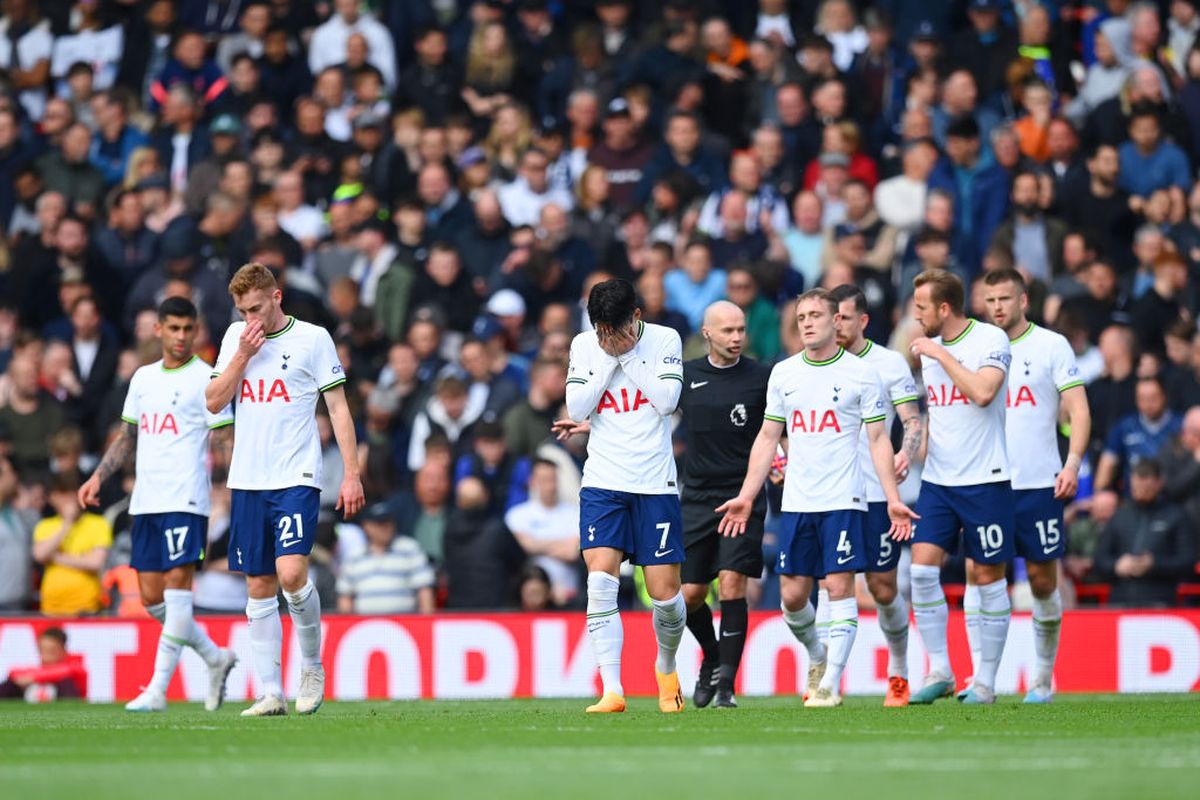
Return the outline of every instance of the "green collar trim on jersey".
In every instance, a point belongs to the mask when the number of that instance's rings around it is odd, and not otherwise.
[[[289,315],[287,318],[287,322],[283,328],[273,333],[266,334],[264,338],[271,339],[276,338],[288,332],[295,324],[295,317]]]
[[[161,370],[166,373],[171,373],[179,371],[187,367],[199,358],[198,354],[194,354],[191,358],[177,367],[169,368],[165,366],[165,361],[160,364]]]
[[[950,340],[944,340],[943,345],[948,346],[956,344],[968,335],[973,329],[976,322],[974,319],[970,319],[966,328],[957,336]]]
[[[866,339],[866,345],[861,352],[857,353],[856,356],[860,358],[865,357],[870,351],[873,348],[874,344],[872,340]]]
[[[639,321],[639,325],[637,337],[637,340],[639,343],[645,332],[645,322],[640,320]]]
[[[802,353],[802,357],[805,363],[814,366],[826,366],[832,364],[842,357],[845,352],[843,348],[839,347],[835,355],[828,359],[821,361],[814,361],[810,359],[806,351]]]
[[[1018,343],[1029,336],[1034,330],[1036,326],[1033,322],[1029,322],[1025,331],[1010,341],[1010,345]]]

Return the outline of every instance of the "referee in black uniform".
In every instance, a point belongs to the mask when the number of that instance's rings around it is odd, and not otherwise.
[[[704,657],[693,696],[696,707],[705,707],[715,699],[715,707],[736,708],[733,688],[744,645],[748,619],[746,596],[747,577],[760,577],[763,567],[762,544],[766,505],[764,493],[756,504],[743,536],[722,538],[717,529],[720,518],[713,509],[738,492],[746,473],[750,450],[763,421],[770,368],[741,355],[747,335],[744,311],[729,301],[718,301],[706,309],[701,330],[710,354],[683,364],[684,385],[679,405],[689,435],[683,475],[682,512],[686,558],[682,568],[682,587],[688,610],[687,626],[702,647]],[[713,578],[718,579],[721,614],[721,637],[716,638],[707,597]]]

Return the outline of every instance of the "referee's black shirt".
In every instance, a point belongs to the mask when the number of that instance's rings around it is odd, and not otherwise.
[[[701,492],[719,490],[737,492],[746,474],[750,450],[763,422],[770,367],[743,356],[735,365],[724,369],[713,366],[706,356],[685,362],[683,368],[683,389],[679,403],[687,433],[687,449],[684,464],[683,489]]]

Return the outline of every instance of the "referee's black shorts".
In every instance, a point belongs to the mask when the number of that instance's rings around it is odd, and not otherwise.
[[[684,531],[685,559],[681,571],[682,583],[703,584],[711,583],[721,571],[728,570],[755,578],[760,577],[763,569],[763,538],[766,503],[765,493],[761,493],[756,500],[744,534],[736,537],[724,537],[717,531],[721,517],[712,510],[737,494],[740,488],[708,490],[684,487],[681,500]]]

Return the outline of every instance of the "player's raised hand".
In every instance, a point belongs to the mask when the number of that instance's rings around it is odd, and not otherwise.
[[[98,476],[94,475],[81,485],[77,493],[77,497],[80,508],[85,509],[89,507],[99,507],[99,496],[101,485]]]
[[[1077,470],[1069,466],[1065,466],[1058,474],[1055,481],[1054,496],[1056,500],[1068,501],[1074,498],[1077,492],[1078,486],[1078,475]]]
[[[557,441],[565,441],[575,435],[581,435],[590,433],[590,423],[587,419],[579,423],[568,418],[557,420],[552,424],[551,429],[555,435]]]
[[[718,525],[718,531],[722,536],[735,537],[744,533],[752,508],[753,500],[738,496],[727,501],[715,509],[715,513],[725,514]]]
[[[348,520],[355,516],[364,504],[364,492],[361,480],[357,477],[345,477],[342,482],[339,490],[338,499],[335,505],[335,510],[342,510],[344,518]]]
[[[944,348],[932,339],[928,337],[918,337],[911,342],[910,347],[910,352],[916,357],[925,356],[936,359],[940,353],[945,352]]]
[[[247,321],[239,338],[239,352],[248,358],[256,354],[261,348],[265,342],[266,337],[262,322],[255,317]]]
[[[902,541],[910,539],[913,533],[913,522],[921,518],[905,504],[898,499],[888,503],[888,514],[892,524],[889,534],[893,540]]]

